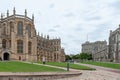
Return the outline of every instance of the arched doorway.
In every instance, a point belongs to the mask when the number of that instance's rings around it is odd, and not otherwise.
[[[19,60],[21,60],[21,56],[19,56]]]
[[[3,60],[9,60],[9,53],[4,53],[3,56]]]

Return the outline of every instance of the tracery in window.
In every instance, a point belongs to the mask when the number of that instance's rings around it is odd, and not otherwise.
[[[5,48],[6,48],[6,40],[4,38],[2,41],[2,47]]]
[[[27,26],[28,34],[28,36],[31,37],[31,25],[29,23]]]
[[[32,43],[30,42],[28,42],[28,54],[31,54]]]
[[[22,36],[23,34],[23,23],[22,22],[18,22],[17,26],[17,30],[18,36]]]
[[[17,53],[23,53],[23,41],[22,40],[18,40],[17,43]]]

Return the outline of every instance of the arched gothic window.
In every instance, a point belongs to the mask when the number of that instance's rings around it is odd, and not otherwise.
[[[54,53],[54,58],[56,61],[56,53]]]
[[[31,25],[29,23],[27,26],[28,34],[28,36],[31,37]]]
[[[10,22],[10,32],[11,32],[13,28],[14,30],[14,23],[12,22]]]
[[[6,48],[6,40],[4,38],[2,41],[2,47],[5,48]]]
[[[17,53],[23,53],[23,41],[22,40],[18,40],[17,43]]]
[[[18,36],[22,36],[23,34],[23,23],[22,22],[18,22],[17,26],[17,30]]]
[[[9,46],[11,49],[11,40],[9,40]]]
[[[7,25],[3,24],[3,28],[2,33],[4,36],[6,33],[6,26]]]
[[[28,54],[31,54],[32,44],[31,42],[28,42]]]

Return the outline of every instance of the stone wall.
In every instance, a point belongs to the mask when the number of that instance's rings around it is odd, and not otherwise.
[[[81,72],[66,72],[62,73],[58,72],[52,72],[54,73],[50,72],[52,73],[48,72],[44,73],[44,71],[42,75],[42,73],[21,73],[23,74],[19,73],[9,73],[5,74],[5,73],[1,75],[0,76],[0,80],[54,80],[58,79],[71,77],[76,76],[78,76],[82,74]]]

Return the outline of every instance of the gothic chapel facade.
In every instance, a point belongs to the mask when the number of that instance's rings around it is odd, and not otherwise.
[[[27,16],[27,12],[25,9],[25,15],[20,15],[16,14],[15,8],[14,7],[13,14],[14,15],[9,15],[9,11],[7,11],[7,17],[3,17],[2,13],[1,15],[0,24],[0,59],[3,60],[14,60],[37,61],[42,61],[43,57],[44,57],[46,61],[54,61],[52,62],[59,61],[57,62],[65,61],[65,53],[63,48],[61,48],[61,39],[49,39],[49,35],[45,36],[41,35],[37,35],[34,23],[34,16],[32,16],[32,19],[28,17]]]

